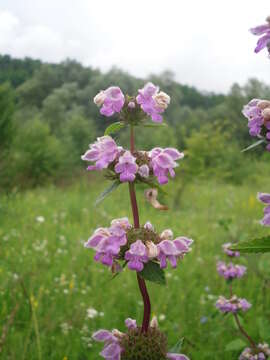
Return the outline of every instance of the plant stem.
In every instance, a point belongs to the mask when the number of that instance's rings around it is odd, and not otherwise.
[[[151,304],[145,281],[139,274],[137,271],[137,279],[140,291],[143,299],[144,307],[144,313],[142,327],[142,332],[146,333],[148,331],[150,319],[151,309]],[[129,183],[129,191],[132,210],[133,216],[134,228],[140,228],[139,215],[134,183],[130,182]],[[134,153],[135,147],[135,142],[134,131],[133,126],[130,126],[130,149],[131,153]]]
[[[238,316],[235,312],[234,314],[233,314],[238,327],[243,336],[246,337],[246,338],[249,342],[251,346],[254,350],[257,350],[257,346],[256,344],[250,336],[249,336],[240,323]]]

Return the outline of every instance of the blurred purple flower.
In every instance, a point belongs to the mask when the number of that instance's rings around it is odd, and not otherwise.
[[[259,222],[264,226],[270,226],[270,194],[268,193],[260,193],[260,191],[257,195],[258,200],[267,205],[264,209],[264,218]]]
[[[235,295],[230,298],[232,299],[226,299],[225,297],[221,296],[219,298],[216,303],[216,306],[221,312],[226,313],[230,313],[228,312],[235,313],[236,313],[241,310],[243,311],[247,311],[251,306],[251,305],[247,300],[243,298],[239,298]]]
[[[138,272],[142,271],[144,267],[144,263],[148,263],[149,259],[147,255],[147,249],[146,247],[141,240],[137,240],[135,243],[131,244],[130,249],[125,254],[125,258],[128,262],[128,265],[129,269],[134,270]]]
[[[157,177],[159,183],[162,184],[166,184],[168,181],[168,177],[169,173],[174,178],[175,174],[174,168],[178,166],[178,164],[174,161],[176,160],[184,158],[184,154],[179,152],[177,149],[171,148],[164,148],[166,149],[158,148],[153,148],[149,153],[149,155],[151,159],[151,163],[150,165],[152,166],[154,175]]]
[[[224,252],[224,253],[230,257],[238,257],[240,256],[240,252],[236,251],[230,250],[230,245],[231,247],[232,243],[226,243],[222,245]]]
[[[95,165],[88,166],[87,170],[101,170],[108,167],[109,164],[114,161],[119,153],[121,148],[117,146],[113,139],[109,136],[104,136],[97,139],[95,143],[89,145],[90,149],[86,151],[86,152],[81,158],[82,160],[87,161],[95,162]]]
[[[267,22],[266,24],[260,25],[254,28],[251,28],[250,30],[252,34],[258,36],[262,35],[259,39],[257,43],[257,45],[254,51],[255,51],[256,54],[266,47],[268,48],[268,52],[270,53],[270,48],[269,50],[270,42],[270,18],[269,16],[266,20]]]
[[[254,353],[254,349],[248,347],[244,349],[240,355],[239,360],[263,360],[267,359],[270,355],[270,349],[268,344],[266,343],[262,344],[258,344],[257,347],[257,351],[255,352]]]
[[[246,272],[246,267],[241,265],[235,265],[232,263],[226,264],[223,262],[219,261],[217,264],[217,269],[218,273],[222,276],[227,280],[231,280],[237,278],[241,278]]]
[[[123,155],[119,157],[118,163],[116,164],[115,169],[116,173],[120,173],[120,181],[123,182],[133,182],[135,179],[135,175],[138,169],[138,165],[136,163],[136,158],[132,156],[132,154],[128,151],[126,151]]]

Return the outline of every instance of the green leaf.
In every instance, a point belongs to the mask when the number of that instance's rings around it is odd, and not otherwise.
[[[100,203],[109,195],[115,190],[116,190],[121,183],[117,180],[113,182],[112,185],[111,185],[101,193],[98,197],[95,202],[95,205],[98,205]]]
[[[226,345],[225,350],[226,351],[239,351],[243,349],[246,345],[246,343],[241,339],[236,339],[232,341]]]
[[[113,123],[107,127],[104,133],[105,136],[108,135],[115,133],[124,127],[125,127],[125,123],[121,122],[116,122],[114,123]]]
[[[178,353],[180,352],[184,341],[184,337],[180,339],[169,351],[171,353]]]
[[[240,251],[244,253],[263,253],[270,252],[270,235],[268,236],[256,239],[240,242],[230,247],[231,250],[236,250]]]
[[[150,123],[146,122],[148,123],[142,123],[142,126],[152,128],[156,128],[165,127],[169,126],[165,123],[158,123],[150,122],[152,123],[148,122]]]
[[[246,148],[241,151],[241,152],[245,152],[254,148],[265,142],[265,139],[261,139],[256,142],[252,144]]]
[[[152,261],[150,261],[144,265],[144,269],[140,272],[139,271],[140,276],[149,281],[154,282],[160,285],[166,285],[166,282],[164,270],[160,268],[159,264],[156,263]]]

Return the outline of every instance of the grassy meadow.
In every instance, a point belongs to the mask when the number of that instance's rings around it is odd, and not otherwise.
[[[108,226],[112,218],[127,216],[132,220],[127,186],[123,185],[96,207],[94,203],[97,196],[107,185],[101,178],[85,175],[73,185],[60,187],[51,186],[0,196],[0,358],[7,360],[75,360],[98,359],[102,344],[91,342],[91,334],[99,328],[124,330],[124,319],[130,316],[141,322],[143,308],[134,272],[126,270],[111,282],[111,273],[102,265],[93,262],[93,252],[82,245],[97,227]],[[256,191],[269,191],[269,182],[266,176],[255,183],[251,182],[238,186],[215,181],[192,182],[175,196],[173,182],[168,187],[169,197],[163,200],[171,207],[168,212],[159,212],[144,201],[142,188],[137,193],[142,224],[149,219],[158,231],[171,227],[175,235],[185,235],[194,239],[193,249],[175,270],[166,269],[167,283],[165,287],[148,283],[152,304],[153,314],[158,315],[160,327],[168,334],[169,343],[172,347],[180,338],[185,338],[182,351],[194,360],[222,360],[238,358],[240,350],[224,350],[231,341],[241,338],[231,317],[223,316],[216,311],[214,304],[219,294],[228,295],[229,290],[223,278],[219,277],[216,271],[216,260],[221,259],[226,260],[221,248],[223,242],[243,240],[253,236],[266,234],[267,230],[259,225],[258,221],[262,216],[262,206],[256,199]],[[245,315],[243,323],[248,332],[258,341],[270,339],[270,255],[258,256],[250,255],[241,257],[238,262],[248,266],[247,275],[234,283],[234,292],[250,301],[253,306]]]

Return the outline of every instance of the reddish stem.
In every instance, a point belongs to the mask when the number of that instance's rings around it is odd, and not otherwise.
[[[142,327],[142,332],[146,333],[148,331],[150,319],[151,309],[150,297],[149,296],[146,285],[145,281],[137,272],[137,279],[140,291],[143,299],[144,305],[144,313]],[[140,227],[139,218],[139,214],[136,196],[134,183],[129,182],[129,191],[132,210],[133,216],[134,227],[138,228]],[[130,138],[130,149],[131,153],[134,153],[135,147],[134,131],[132,126],[131,125]]]
[[[257,346],[256,344],[250,336],[249,336],[240,323],[238,316],[235,312],[234,314],[233,314],[236,321],[238,327],[243,336],[247,338],[247,339],[251,345],[251,347],[255,350],[257,350]]]

